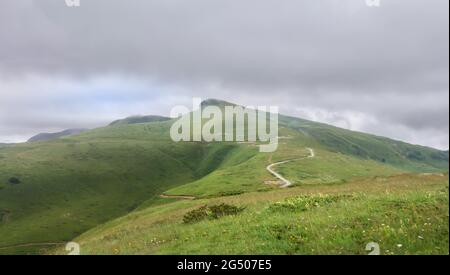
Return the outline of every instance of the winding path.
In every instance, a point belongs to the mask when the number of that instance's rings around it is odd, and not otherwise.
[[[307,148],[307,149],[310,153],[310,155],[306,157],[295,159],[287,160],[279,162],[274,163],[267,166],[266,168],[270,173],[283,182],[283,184],[279,187],[284,188],[291,186],[292,184],[291,182],[275,171],[272,169],[276,166],[294,161],[300,160],[302,159],[313,158],[315,157],[315,153],[313,149],[311,148]]]

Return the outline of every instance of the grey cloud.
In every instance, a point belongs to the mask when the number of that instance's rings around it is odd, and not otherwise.
[[[157,97],[160,101],[180,96],[183,103],[188,96],[216,97],[249,104],[278,104],[286,112],[295,115],[298,107],[322,110],[339,119],[327,122],[347,121],[348,128],[355,128],[353,114],[364,114],[365,118],[375,117],[379,123],[362,123],[358,129],[448,149],[449,30],[448,19],[449,2],[440,0],[382,0],[381,8],[368,8],[363,0],[284,0],[216,0],[81,0],[81,8],[67,8],[62,0],[3,0],[0,6],[0,80],[13,78],[18,83],[30,75],[40,75],[49,80],[44,89],[36,87],[41,97],[48,100],[27,102],[26,98],[32,89],[19,95],[15,90],[0,90],[3,101],[3,116],[19,125],[32,115],[25,111],[16,115],[11,105],[21,110],[30,103],[36,120],[42,119],[43,126],[35,125],[31,128],[53,127],[65,124],[52,121],[49,117],[70,111],[90,113],[72,102],[60,103],[62,107],[56,107],[51,104],[59,89],[51,80],[62,79],[83,83],[104,75],[113,74],[125,79],[130,76],[146,81],[151,80],[160,85],[172,85],[183,88],[161,92],[149,88],[138,93],[131,94],[150,104]],[[133,109],[144,110],[135,102],[127,102],[122,105],[102,109],[106,117],[131,113]],[[153,110],[161,113],[168,112],[168,104]],[[87,118],[81,118],[70,127],[89,122]],[[426,139],[426,133],[432,132],[439,140]],[[402,133],[396,133],[393,129],[401,129]],[[2,129],[10,129],[4,123]]]
[[[299,1],[252,0],[248,1],[168,0],[164,1],[130,0],[86,0],[79,9],[67,8],[62,0],[25,0],[23,4],[14,4],[18,1],[7,0],[0,15],[0,32],[7,43],[0,48],[1,66],[5,72],[18,72],[37,71],[80,75],[110,71],[148,75],[172,81],[219,81],[225,83],[267,87],[293,86],[365,89],[383,88],[383,86],[400,87],[405,84],[410,88],[426,85],[435,85],[436,81],[429,83],[430,74],[448,74],[448,2],[437,0],[424,2],[420,0],[387,1],[377,10],[367,8],[362,0],[338,1],[334,0],[322,1],[307,0]],[[439,77],[441,87],[448,87],[448,81]]]

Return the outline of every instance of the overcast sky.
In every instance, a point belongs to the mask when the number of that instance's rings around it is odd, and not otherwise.
[[[168,115],[174,105],[191,103],[193,97],[218,98],[245,105],[278,105],[283,113],[446,150],[449,142],[449,0],[381,0],[381,7],[367,7],[365,0],[83,0],[79,8],[68,8],[63,0],[2,0],[0,4],[0,142],[20,142],[39,132],[57,131],[68,128],[93,128],[128,115],[149,114]]]

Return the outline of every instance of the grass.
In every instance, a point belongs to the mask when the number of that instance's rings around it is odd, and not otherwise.
[[[249,193],[236,196],[192,201],[179,201],[153,207],[133,213],[89,231],[75,240],[81,244],[82,253],[89,254],[366,254],[365,245],[370,242],[377,242],[380,246],[382,254],[448,254],[448,177],[444,176],[399,175],[390,177],[351,182],[339,185],[312,185],[260,193]],[[217,220],[207,220],[188,225],[183,223],[183,215],[206,203],[225,203],[247,208],[240,215],[224,217]],[[280,205],[290,205],[293,201],[294,207],[280,207]],[[63,253],[60,249],[57,253]]]
[[[351,156],[325,151],[316,150],[316,154],[315,158],[310,158],[287,163],[277,168],[277,171],[290,180],[294,184],[336,184],[343,183],[354,178],[360,178],[378,176],[387,176],[404,172],[402,170],[371,160],[361,160]]]

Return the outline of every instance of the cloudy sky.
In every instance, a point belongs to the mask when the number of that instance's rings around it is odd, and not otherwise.
[[[0,4],[0,142],[20,142],[39,132],[57,131],[68,128],[93,128],[128,115],[149,114],[168,115],[174,105],[191,103],[193,97],[218,98],[246,105],[278,105],[283,113],[442,149],[449,148],[449,0],[381,0],[381,7],[368,7],[364,0],[81,0],[81,7],[68,8],[63,0],[2,0]]]

